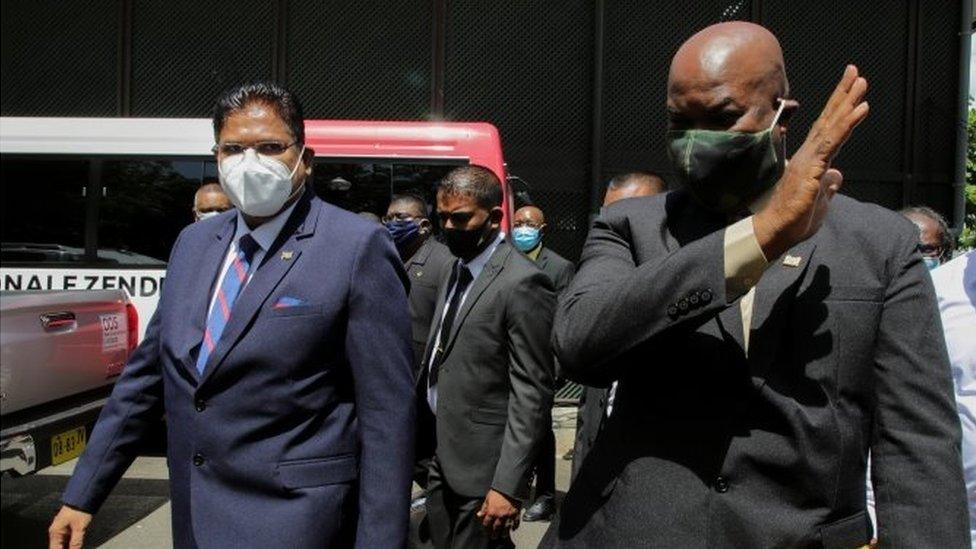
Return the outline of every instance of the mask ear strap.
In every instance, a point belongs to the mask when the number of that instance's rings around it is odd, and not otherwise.
[[[774,117],[774,119],[770,126],[768,130],[772,130],[776,126],[781,115],[786,105],[786,101],[781,98],[778,98],[779,106]]]
[[[289,177],[293,177],[301,163],[304,152],[306,148],[306,147],[305,143],[303,145],[300,152],[299,157],[294,167],[291,171],[289,175]]]

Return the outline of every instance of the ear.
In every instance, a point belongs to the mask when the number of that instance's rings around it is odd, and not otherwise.
[[[776,125],[780,128],[780,134],[785,134],[789,125],[791,119],[793,115],[798,109],[800,105],[799,102],[793,99],[788,99],[784,98],[780,100],[783,102],[783,110]]]
[[[305,172],[306,176],[311,176],[314,163],[315,151],[311,147],[306,147],[303,153],[302,160],[305,168]]]
[[[547,234],[548,226],[546,223],[543,223],[539,228],[540,235],[544,236]]]
[[[418,223],[421,233],[429,233],[432,228],[432,224],[428,218],[422,218]]]
[[[501,207],[495,206],[497,207],[493,207],[489,213],[489,219],[492,225],[500,225],[502,220],[504,217],[504,213]]]

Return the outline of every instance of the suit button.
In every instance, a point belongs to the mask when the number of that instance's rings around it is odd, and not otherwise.
[[[197,453],[193,456],[192,461],[194,466],[199,467],[203,465],[205,461],[205,459],[202,454]]]
[[[707,289],[701,291],[700,296],[701,299],[703,303],[708,303],[712,300],[713,296],[713,294],[711,290]]]
[[[667,311],[668,316],[673,319],[677,318],[679,314],[676,306],[672,304],[672,305],[668,306]]]
[[[698,306],[700,301],[699,292],[696,292],[688,296],[688,302],[692,307],[696,307]]]
[[[206,402],[202,399],[196,399],[195,402],[195,408],[197,412],[203,412],[206,408]]]
[[[725,493],[728,491],[729,487],[728,481],[723,477],[720,476],[715,479],[714,483],[714,487],[717,492],[721,493]]]
[[[682,298],[677,304],[678,309],[683,313],[688,311],[689,307],[689,304],[687,300],[688,299]]]

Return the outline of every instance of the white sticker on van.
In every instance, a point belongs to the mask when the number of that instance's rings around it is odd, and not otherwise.
[[[102,331],[102,352],[104,353],[127,349],[127,332],[125,328],[125,323],[120,313],[113,313],[111,314],[99,315]]]

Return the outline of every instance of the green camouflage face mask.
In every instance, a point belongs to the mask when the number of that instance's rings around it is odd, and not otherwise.
[[[755,133],[728,131],[702,130],[674,130],[667,133],[667,143],[669,156],[679,181],[686,186],[694,198],[707,209],[723,213],[736,213],[748,207],[749,203],[774,185],[781,178],[785,164],[785,149],[784,142],[774,143],[772,133],[785,104],[782,100],[773,122],[768,129]]]

